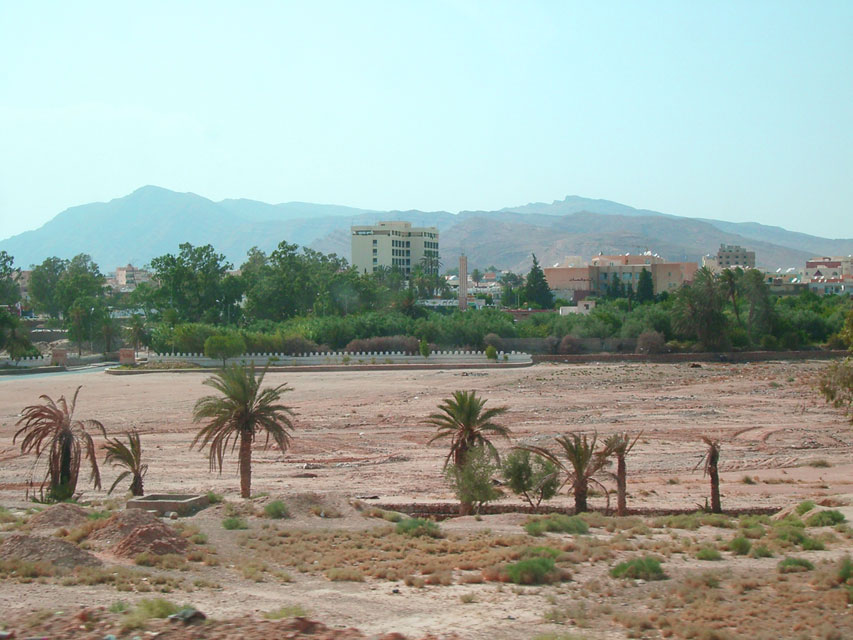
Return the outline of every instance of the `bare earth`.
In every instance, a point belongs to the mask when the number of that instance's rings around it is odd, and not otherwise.
[[[692,509],[704,506],[708,483],[697,466],[704,450],[699,435],[718,437],[723,442],[721,464],[724,508],[785,507],[805,499],[835,498],[844,503],[853,490],[853,433],[840,414],[826,405],[814,389],[823,362],[808,361],[747,364],[642,364],[538,365],[524,369],[476,371],[399,371],[268,374],[266,384],[289,383],[285,400],[296,412],[293,448],[285,453],[255,447],[252,489],[262,496],[248,504],[239,499],[235,456],[220,476],[209,471],[206,453],[187,449],[197,428],[190,418],[195,400],[213,390],[201,385],[206,373],[164,373],[117,377],[99,371],[0,378],[0,505],[14,511],[33,506],[24,499],[25,481],[33,475],[38,484],[44,472],[11,441],[21,408],[36,401],[40,394],[69,396],[82,384],[76,417],[100,419],[111,436],[134,427],[140,431],[149,469],[145,492],[221,493],[247,516],[251,533],[272,526],[293,531],[370,529],[387,523],[361,515],[347,503],[359,496],[379,496],[382,503],[447,502],[454,500],[441,474],[445,445],[425,445],[433,432],[421,421],[455,389],[476,389],[489,403],[510,407],[503,419],[519,442],[548,446],[552,436],[572,431],[644,433],[628,460],[630,507],[649,509]],[[394,631],[418,638],[427,633],[465,638],[532,638],[541,633],[577,632],[588,638],[622,638],[633,628],[614,621],[620,607],[650,613],[666,594],[640,593],[632,581],[629,588],[606,576],[610,563],[583,562],[571,581],[545,587],[518,588],[493,582],[412,587],[399,580],[331,581],[322,574],[286,567],[293,581],[247,579],[239,570],[251,553],[237,538],[247,534],[222,529],[223,504],[184,520],[205,532],[222,560],[220,566],[192,568],[190,577],[217,583],[217,587],[172,594],[175,602],[191,602],[211,617],[226,618],[265,612],[287,605],[298,605],[331,628],[355,627],[369,636]],[[63,586],[56,580],[29,583],[5,579],[0,590],[0,623],[33,610],[109,605],[120,598],[132,603],[142,595],[118,592],[108,584]],[[441,522],[442,531],[463,536],[479,533],[523,535],[524,515],[501,515]],[[543,611],[582,599],[586,606],[602,608],[578,631],[543,620]],[[775,580],[776,559],[739,558],[712,564],[732,579],[762,571]],[[274,497],[293,505],[294,519],[275,521],[255,516]],[[852,547],[847,537],[821,551],[798,552],[797,556],[835,562]],[[341,512],[342,518],[319,518],[299,503],[319,496]],[[673,558],[664,564],[673,578],[681,579],[698,563],[693,557]],[[104,500],[105,492],[91,491],[81,470],[82,502]],[[722,531],[704,527],[688,534],[713,541]],[[661,637],[658,630],[639,630],[633,637]],[[792,629],[788,637],[828,637]],[[117,472],[102,468],[106,488]],[[96,552],[104,561],[117,562],[105,549]],[[604,497],[593,497],[592,508],[604,508]],[[560,496],[553,504],[569,506],[568,496]],[[617,612],[604,610],[605,599]]]

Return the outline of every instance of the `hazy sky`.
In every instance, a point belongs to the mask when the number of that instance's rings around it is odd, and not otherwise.
[[[853,1],[645,2],[352,1],[332,2],[49,2],[0,0],[0,239],[39,226],[68,206],[120,197],[147,183],[214,198],[243,197],[275,202],[300,200],[381,209],[492,209],[579,194],[680,215],[767,223],[830,237],[853,237]]]

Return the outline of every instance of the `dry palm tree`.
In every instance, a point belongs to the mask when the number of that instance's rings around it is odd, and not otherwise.
[[[697,465],[697,469],[704,461],[704,473],[710,477],[711,489],[711,512],[716,513],[722,513],[720,495],[720,485],[718,469],[718,465],[720,453],[720,441],[704,435],[700,438],[709,447]]]
[[[56,402],[46,395],[39,396],[43,403],[25,407],[16,425],[23,425],[13,436],[13,443],[22,435],[21,453],[35,452],[37,462],[45,453],[48,458],[48,468],[41,487],[48,486],[48,499],[60,501],[70,499],[75,491],[82,458],[86,456],[91,466],[91,479],[96,490],[102,488],[94,442],[87,429],[97,429],[106,438],[106,432],[101,422],[94,420],[75,420],[73,416],[80,387],[78,386],[69,404],[63,395]]]
[[[584,434],[571,433],[554,439],[560,445],[565,462],[557,455],[542,447],[526,446],[520,448],[541,455],[558,466],[568,476],[562,485],[569,485],[574,496],[575,508],[575,513],[580,513],[588,510],[587,498],[590,484],[594,484],[603,490],[609,501],[609,494],[605,486],[594,477],[605,467],[612,452],[606,447],[596,451],[597,439],[597,433],[593,434],[591,440]]]
[[[456,391],[451,398],[447,398],[438,406],[439,412],[430,415],[425,423],[437,427],[437,433],[430,439],[429,443],[445,438],[451,438],[450,450],[445,460],[444,468],[452,461],[455,467],[460,470],[465,466],[468,452],[475,447],[482,446],[489,455],[499,459],[497,451],[488,436],[509,437],[510,429],[491,421],[492,419],[506,412],[508,407],[496,407],[483,410],[486,400],[477,397],[476,392]],[[460,506],[460,514],[465,515],[470,512],[471,505],[463,502]]]
[[[121,467],[125,469],[116,479],[107,493],[111,494],[117,485],[128,476],[132,478],[130,487],[131,495],[136,496],[144,496],[143,479],[147,472],[149,465],[141,463],[142,451],[139,433],[135,429],[130,432],[126,432],[127,445],[118,438],[108,439],[105,448],[107,452],[105,462],[110,464],[114,467]]]
[[[625,516],[627,511],[626,498],[627,494],[626,487],[627,482],[626,478],[627,474],[625,459],[640,438],[642,433],[638,434],[632,441],[628,433],[619,433],[609,436],[604,442],[605,450],[609,451],[611,455],[615,457],[617,462],[617,470],[615,476],[617,487],[617,516]]]
[[[245,366],[236,364],[219,371],[202,383],[219,391],[221,395],[201,397],[194,407],[193,417],[195,421],[211,419],[198,433],[191,444],[192,449],[198,442],[200,450],[209,446],[210,467],[221,472],[224,455],[229,446],[233,452],[239,440],[239,467],[242,498],[249,498],[251,494],[251,447],[258,432],[266,432],[265,449],[271,438],[283,453],[292,441],[288,431],[294,427],[289,417],[293,415],[292,409],[279,403],[282,394],[290,389],[285,384],[261,389],[266,368],[256,377],[254,365]]]

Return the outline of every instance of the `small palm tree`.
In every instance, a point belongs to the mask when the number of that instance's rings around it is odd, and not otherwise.
[[[232,452],[239,440],[239,467],[242,498],[249,498],[251,494],[251,448],[257,433],[263,431],[266,435],[265,449],[271,438],[283,453],[292,441],[288,431],[294,427],[290,419],[294,411],[279,402],[282,394],[290,390],[285,384],[261,389],[266,368],[256,377],[254,364],[247,366],[234,364],[219,371],[202,383],[219,391],[221,395],[207,396],[198,400],[194,408],[193,416],[195,421],[211,419],[198,433],[191,444],[192,449],[198,442],[200,450],[209,446],[210,467],[221,472],[224,455],[230,444]]]
[[[118,438],[108,439],[105,448],[107,452],[105,462],[117,467],[126,469],[115,479],[107,494],[111,494],[117,485],[128,476],[132,478],[130,489],[133,496],[144,496],[143,479],[147,472],[149,465],[141,463],[142,451],[139,433],[135,429],[130,432],[126,432],[127,445]]]
[[[509,437],[510,429],[491,421],[494,418],[507,412],[507,407],[496,407],[483,410],[486,400],[477,397],[476,392],[456,391],[451,398],[447,398],[438,406],[439,412],[430,415],[425,423],[437,427],[437,433],[429,440],[430,444],[438,439],[451,438],[450,450],[445,460],[444,469],[451,461],[459,471],[463,468],[467,460],[468,451],[481,445],[490,456],[499,459],[498,452],[489,439],[490,435]],[[471,504],[462,502],[460,506],[460,515],[470,514]]]
[[[606,465],[612,452],[606,446],[602,449],[596,451],[597,441],[597,433],[593,434],[591,439],[585,434],[572,433],[555,438],[555,442],[560,445],[565,462],[557,455],[542,447],[526,446],[520,448],[542,456],[554,463],[567,475],[563,485],[569,485],[574,496],[575,508],[575,513],[580,513],[588,510],[587,498],[590,484],[594,484],[603,490],[609,501],[609,494],[605,486],[595,478]]]
[[[82,458],[87,457],[91,467],[90,479],[96,489],[101,489],[101,481],[94,442],[87,429],[97,429],[106,438],[106,433],[102,423],[96,420],[75,420],[73,416],[80,387],[78,386],[69,404],[63,395],[56,402],[46,395],[39,396],[43,403],[25,407],[16,425],[24,425],[14,434],[13,443],[22,435],[21,453],[35,452],[37,461],[46,453],[48,460],[48,468],[41,486],[48,485],[48,498],[52,500],[66,500],[72,497],[75,491]]]
[[[139,314],[133,314],[130,319],[126,331],[127,336],[133,344],[135,353],[138,353],[140,344],[147,338],[147,334],[145,318]]]
[[[722,513],[720,495],[720,483],[718,470],[718,466],[720,454],[720,442],[704,434],[701,438],[708,448],[706,452],[696,468],[704,462],[704,474],[710,476],[711,490],[711,512],[716,513]]]
[[[627,482],[626,457],[628,453],[632,450],[642,434],[638,434],[632,441],[628,433],[620,433],[609,436],[604,443],[604,447],[616,458],[617,464],[617,470],[615,476],[617,487],[617,515],[622,516],[626,515],[627,509],[626,501],[627,497],[627,492],[626,488]]]

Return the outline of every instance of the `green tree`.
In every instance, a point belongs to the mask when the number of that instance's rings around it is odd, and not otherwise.
[[[445,470],[446,476],[453,488],[457,498],[461,504],[471,505],[474,513],[478,513],[483,505],[500,497],[500,493],[492,483],[492,477],[497,472],[499,468],[490,452],[483,446],[476,446],[469,450],[464,464],[460,467],[449,465]]]
[[[30,278],[29,291],[30,298],[36,311],[47,314],[53,318],[58,318],[63,310],[59,294],[59,283],[68,266],[68,261],[55,257],[49,257],[39,265],[33,265]]]
[[[721,277],[721,282],[724,290],[732,305],[733,311],[735,315],[737,323],[742,326],[739,307],[739,294],[741,286],[741,281],[744,271],[738,267],[735,269],[728,268],[723,270]]]
[[[230,446],[232,450],[239,440],[239,463],[241,495],[244,499],[251,496],[251,463],[252,445],[256,437],[262,433],[266,435],[265,448],[273,440],[282,452],[286,451],[292,441],[289,432],[294,427],[291,421],[292,409],[280,403],[281,395],[290,390],[285,384],[261,389],[266,369],[256,376],[254,364],[248,366],[232,365],[214,374],[202,383],[219,391],[219,395],[205,396],[197,401],[193,413],[194,421],[209,420],[192,441],[191,448],[198,444],[200,449],[209,448],[210,469],[222,470],[223,456]]]
[[[137,497],[144,495],[143,479],[147,472],[148,465],[142,463],[142,450],[140,436],[136,429],[125,433],[127,440],[127,445],[118,438],[108,439],[104,447],[107,453],[104,461],[114,467],[125,469],[119,475],[109,489],[108,494],[111,494],[118,484],[129,476],[131,480],[130,490],[132,495]]]
[[[27,330],[22,324],[17,315],[11,314],[4,310],[0,310],[0,350],[6,350],[11,360],[18,361],[23,357],[38,355],[38,351],[33,347],[29,339]]]
[[[617,460],[617,470],[615,476],[617,484],[617,516],[623,516],[627,515],[627,475],[626,458],[643,433],[639,434],[632,440],[628,433],[618,433],[610,436],[604,441],[604,448]]]
[[[108,314],[103,300],[89,296],[84,296],[75,300],[66,312],[66,326],[69,332],[69,338],[78,344],[78,356],[82,355],[82,345],[84,341],[90,341],[90,350],[94,350],[92,344],[95,333],[101,327],[104,316]]]
[[[149,337],[145,318],[139,314],[133,314],[130,319],[125,331],[128,339],[134,346],[135,353],[139,351],[140,344],[147,343]]]
[[[673,323],[676,329],[684,335],[695,335],[705,350],[714,351],[724,348],[727,344],[726,319],[723,313],[723,291],[713,273],[708,268],[704,267],[697,271],[693,283],[680,289],[677,295],[673,309]]]
[[[749,269],[742,275],[742,284],[744,295],[748,304],[748,334],[751,342],[757,343],[761,335],[769,334],[773,327],[775,314],[769,288],[761,272],[755,269]]]
[[[78,254],[67,265],[59,280],[57,287],[58,302],[63,316],[67,316],[72,306],[80,299],[102,299],[104,295],[105,278],[100,272],[97,264],[93,262],[90,256],[86,254]]]
[[[502,474],[511,491],[517,495],[522,495],[527,502],[533,507],[538,507],[542,501],[549,500],[555,496],[559,488],[559,470],[554,463],[540,455],[533,454],[529,451],[522,449],[514,449],[504,460],[502,468]]]
[[[221,359],[223,364],[223,369],[226,365],[226,359],[236,357],[242,355],[246,350],[246,344],[243,338],[238,334],[226,334],[224,335],[213,335],[207,338],[204,343],[204,353],[207,358]]]
[[[654,301],[654,288],[652,275],[644,266],[640,273],[638,283],[636,297],[638,303],[642,304]]]
[[[0,251],[0,305],[12,305],[19,301],[21,297],[19,284],[17,280],[20,274],[20,269],[14,267],[14,258],[5,251]]]
[[[844,415],[849,417],[851,424],[853,424],[853,360],[846,358],[842,361],[836,361],[827,366],[820,375],[818,382],[818,389],[828,403],[831,403],[833,407],[843,410]]]
[[[39,396],[43,403],[25,407],[17,423],[20,427],[13,437],[13,444],[21,436],[21,453],[26,454],[34,451],[37,463],[42,455],[47,455],[48,468],[41,487],[48,486],[48,499],[59,501],[71,498],[75,492],[82,458],[88,459],[91,469],[91,480],[96,490],[102,488],[94,441],[87,430],[94,429],[106,437],[105,429],[98,420],[74,420],[77,397],[81,387],[77,387],[69,405],[63,395],[56,402],[46,395]]]
[[[429,416],[425,423],[437,427],[437,433],[430,439],[429,443],[442,439],[450,439],[450,449],[444,464],[445,469],[452,460],[454,466],[460,469],[464,467],[469,452],[472,448],[480,446],[485,448],[490,454],[499,460],[497,451],[488,436],[509,437],[510,429],[491,421],[507,411],[506,407],[483,408],[487,400],[476,397],[476,392],[456,391],[451,398],[445,399],[438,407],[439,411]],[[460,515],[467,515],[471,512],[472,503],[460,502]]]
[[[525,289],[526,298],[528,303],[543,309],[549,309],[553,307],[554,298],[543,272],[534,253],[533,255],[533,264],[526,280]]]
[[[588,511],[588,496],[590,484],[595,484],[607,495],[607,489],[596,477],[607,464],[611,451],[605,448],[597,450],[597,434],[593,434],[591,439],[585,434],[572,433],[555,438],[556,443],[560,446],[562,455],[565,461],[561,460],[559,454],[555,454],[542,447],[526,446],[520,448],[542,456],[560,468],[566,475],[566,480],[564,484],[568,484],[574,496],[575,514]]]
[[[476,268],[471,272],[471,278],[475,285],[475,286],[479,285],[479,283],[482,279],[482,274],[480,270]]]
[[[151,265],[156,278],[160,283],[158,308],[162,311],[170,308],[175,310],[182,321],[196,322],[204,320],[217,323],[222,321],[225,307],[235,301],[224,298],[223,281],[228,269],[233,267],[222,254],[217,254],[211,245],[196,247],[189,243],[179,244],[179,251],[178,255],[168,254],[152,259]]]

